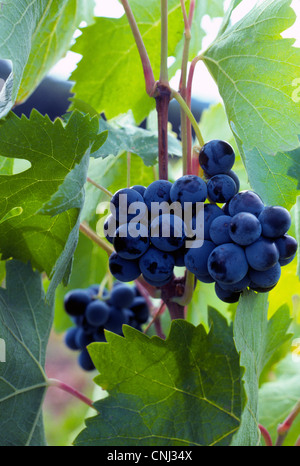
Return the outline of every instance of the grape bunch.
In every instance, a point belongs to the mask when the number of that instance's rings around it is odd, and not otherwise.
[[[141,274],[146,282],[156,287],[164,286],[174,278],[174,266],[185,267],[200,281],[206,283],[215,283],[215,292],[220,299],[228,303],[237,302],[242,292],[248,288],[258,292],[267,292],[275,287],[281,277],[281,267],[290,263],[295,257],[298,245],[296,240],[288,234],[291,224],[290,213],[283,207],[265,205],[259,195],[250,190],[240,191],[240,182],[238,176],[232,169],[235,162],[235,154],[231,145],[222,140],[212,140],[203,146],[199,154],[199,163],[204,176],[186,175],[178,179],[174,183],[164,180],[155,181],[147,187],[135,186],[117,191],[111,199],[111,213],[105,222],[104,229],[107,238],[113,245],[115,250],[110,257],[109,264],[112,275],[121,282],[135,281]],[[192,212],[190,224],[192,232],[197,231],[197,203],[204,203],[204,215],[203,244],[198,247],[186,247],[186,240],[192,238],[185,222],[186,206],[188,205]],[[160,207],[157,215],[152,215],[153,209],[158,203]],[[126,194],[126,203],[121,205],[122,194]],[[122,218],[124,210],[129,214]],[[135,206],[139,206],[138,217]],[[173,212],[169,209],[173,206]]]
[[[65,343],[68,348],[74,351],[79,351],[78,363],[81,368],[86,371],[90,371],[95,368],[87,350],[87,346],[93,342],[106,342],[104,331],[106,329],[123,337],[122,328],[124,323],[140,331],[142,330],[142,325],[147,322],[149,315],[149,309],[146,301],[135,286],[130,286],[119,282],[115,282],[110,293],[106,288],[102,292],[101,300],[98,296],[99,292],[99,286],[93,285],[86,289],[75,289],[67,293],[64,300],[64,308],[66,312],[71,318],[74,324],[65,334]]]

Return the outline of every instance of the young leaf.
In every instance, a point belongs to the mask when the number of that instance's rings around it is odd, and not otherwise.
[[[108,122],[100,118],[99,125],[99,130],[101,133],[108,130],[108,136],[106,141],[99,150],[92,154],[94,158],[100,157],[104,158],[111,154],[116,156],[124,152],[128,152],[139,155],[147,166],[152,166],[157,163],[158,155],[158,136],[157,132],[141,128],[135,126],[134,121],[130,118],[115,119],[117,120],[114,122]],[[168,147],[170,156],[182,156],[182,150],[180,141],[171,134],[169,134],[169,142]]]
[[[299,165],[297,158],[299,149],[300,119],[300,107],[293,97],[295,91],[294,82],[299,77],[300,67],[300,50],[293,46],[295,40],[282,38],[280,34],[294,24],[295,14],[290,5],[292,0],[266,0],[259,5],[253,8],[246,16],[233,26],[226,29],[203,54],[203,60],[217,83],[224,101],[229,122],[239,144],[239,148],[249,172],[250,183],[268,202],[276,200],[288,208],[294,204],[298,188]],[[272,178],[272,188],[266,189],[266,182]],[[288,197],[284,194],[286,190],[290,191]],[[265,185],[261,184],[263,178]]]
[[[0,362],[0,445],[5,446],[41,446],[46,444],[44,433],[41,410],[47,384],[44,369],[46,348],[53,320],[53,303],[46,302],[40,274],[33,271],[30,265],[26,265],[17,261],[7,261],[6,289],[0,289],[0,337],[5,343],[6,362]]]
[[[31,167],[25,171],[15,175],[0,175],[1,198],[0,203],[0,219],[21,208],[23,212],[16,216],[11,216],[0,224],[0,250],[3,259],[12,257],[24,262],[31,261],[32,265],[41,271],[45,271],[49,277],[59,270],[62,278],[73,254],[78,235],[78,221],[83,202],[83,187],[85,183],[91,144],[97,140],[98,124],[97,118],[92,120],[77,112],[73,113],[65,127],[58,118],[53,124],[48,117],[42,117],[38,112],[33,111],[29,120],[24,116],[20,119],[11,113],[0,126],[0,152],[3,157],[26,159],[31,163]]]
[[[106,117],[110,119],[131,109],[138,124],[146,117],[155,105],[155,101],[146,94],[142,66],[135,42],[126,15],[119,19],[107,18],[96,18],[93,25],[83,30],[83,34],[78,38],[72,50],[84,56],[70,78],[76,82],[73,91],[77,99],[83,100],[93,107],[99,113],[104,112]],[[160,66],[161,14],[160,3],[155,0],[147,0],[147,8],[138,0],[131,0],[130,4],[148,53],[155,76],[158,80]],[[171,26],[169,32],[169,56],[174,56],[176,46],[183,34],[183,23],[180,2],[176,0],[169,0],[169,22]]]
[[[99,411],[99,415],[87,421],[87,427],[79,435],[75,442],[77,446],[108,445],[149,445],[154,446],[229,445],[232,435],[238,428],[240,423],[242,386],[238,354],[233,343],[232,332],[225,320],[217,311],[211,309],[210,318],[211,329],[207,335],[203,326],[195,327],[186,321],[180,320],[173,321],[168,338],[164,341],[157,337],[150,338],[130,327],[123,326],[125,338],[107,332],[107,343],[89,345],[89,351],[100,374],[94,381],[109,393],[109,397],[97,402],[95,406]]]
[[[21,102],[29,96],[49,71],[68,50],[74,33],[79,24],[84,20],[90,23],[92,21],[94,4],[94,0],[44,0],[38,1],[22,0],[24,1],[15,0],[8,2],[1,2],[0,27],[0,58],[10,60],[13,68],[4,88],[2,89],[0,99],[0,118],[6,115],[16,101]]]
[[[243,293],[238,305],[234,325],[234,336],[236,347],[240,355],[241,366],[245,367],[245,373],[244,378],[247,397],[247,404],[243,413],[241,426],[233,441],[233,446],[257,446],[260,442],[260,432],[258,426],[258,398],[259,382],[260,376],[265,366],[278,348],[292,336],[287,333],[291,321],[288,307],[284,306],[277,311],[269,321],[268,318],[268,294],[258,294],[249,291]]]

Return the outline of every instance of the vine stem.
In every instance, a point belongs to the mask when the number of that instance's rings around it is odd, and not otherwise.
[[[76,398],[90,407],[91,407],[97,411],[93,404],[93,401],[81,393],[77,390],[65,383],[56,379],[48,379],[47,383],[48,387],[55,387],[60,389],[68,393],[72,396]]]
[[[159,180],[168,180],[168,116],[169,104],[171,97],[171,91],[168,85],[158,83],[158,94],[156,97],[156,106],[158,121],[158,149],[159,171]]]
[[[161,0],[161,59],[160,80],[160,84],[167,86],[169,82],[168,77],[168,0]]]
[[[91,178],[87,177],[87,182],[88,182],[100,190],[111,198],[113,197],[113,194],[108,190],[102,186],[97,183],[93,180]]]
[[[146,89],[147,94],[152,97],[155,93],[156,83],[154,76],[153,71],[145,45],[134,16],[130,6],[128,0],[121,0],[124,9],[136,43],[138,49],[142,64],[145,79]]]
[[[287,436],[292,425],[297,416],[300,414],[300,400],[296,405],[292,411],[282,424],[279,425],[277,431],[278,437],[276,442],[276,446],[282,446],[286,437]]]
[[[179,297],[172,298],[172,302],[176,303],[182,306],[187,306],[191,301],[192,300],[195,288],[195,276],[188,269],[186,273],[185,287],[183,296]]]
[[[200,146],[202,147],[204,144],[204,140],[199,127],[196,120],[191,111],[189,107],[183,98],[180,94],[180,93],[173,89],[171,89],[171,98],[173,97],[179,104],[181,108],[187,116],[190,121],[195,132]]]
[[[109,256],[114,252],[108,243],[98,236],[96,232],[95,232],[85,223],[81,223],[79,228],[82,233],[94,242],[104,250]]]
[[[270,435],[267,429],[261,425],[258,426],[262,435],[262,436],[264,439],[266,446],[273,446],[273,443]]]

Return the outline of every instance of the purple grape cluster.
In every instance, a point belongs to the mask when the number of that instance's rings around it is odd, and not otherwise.
[[[241,292],[248,288],[258,292],[268,292],[276,286],[281,275],[281,267],[290,263],[295,257],[298,245],[295,239],[287,233],[291,225],[290,213],[283,207],[265,205],[259,195],[250,190],[240,192],[240,182],[238,176],[232,169],[235,162],[235,154],[231,145],[224,141],[212,140],[203,146],[199,155],[199,162],[204,174],[204,179],[194,175],[187,175],[180,178],[173,183],[163,180],[153,182],[147,188],[143,186],[135,186],[117,191],[111,201],[111,215],[107,218],[104,229],[107,238],[113,245],[115,250],[109,261],[110,271],[115,278],[122,282],[130,282],[141,276],[151,285],[158,287],[168,284],[174,277],[174,266],[185,267],[200,281],[206,283],[215,283],[215,290],[218,297],[228,303],[238,302]],[[198,247],[186,247],[186,240],[194,239],[187,232],[185,220],[185,209],[188,204],[192,209],[191,223],[192,231],[198,231],[196,205],[204,202],[204,215],[203,244]],[[150,213],[157,202],[162,208],[154,219]],[[126,194],[126,203],[121,210],[120,194]],[[140,205],[139,212],[139,221],[135,221],[137,213],[133,206]],[[180,210],[170,213],[170,208],[176,203]],[[123,220],[121,212],[125,210],[130,214]],[[139,224],[139,233],[132,234]]]
[[[86,289],[75,289],[67,293],[64,300],[64,308],[66,312],[71,318],[74,324],[65,334],[65,343],[68,348],[74,351],[79,351],[78,362],[80,367],[86,371],[90,371],[95,368],[87,350],[87,346],[93,342],[106,342],[104,331],[106,329],[123,337],[122,326],[126,324],[140,331],[142,330],[142,325],[147,322],[149,315],[149,309],[146,301],[135,286],[130,286],[119,282],[115,282],[110,293],[107,289],[103,289],[101,300],[98,296],[99,292],[99,286],[94,285]]]

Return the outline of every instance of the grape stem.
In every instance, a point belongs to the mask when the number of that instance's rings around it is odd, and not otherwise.
[[[187,269],[185,283],[185,287],[183,296],[179,297],[173,297],[172,302],[179,304],[182,306],[187,306],[191,301],[192,300],[195,288],[195,276],[188,270]]]
[[[161,0],[161,59],[160,80],[160,84],[168,86],[169,82],[168,77],[168,0]]]
[[[191,108],[191,102],[187,102],[187,72],[191,35],[191,29],[195,7],[195,0],[190,1],[189,18],[187,14],[184,0],[181,0],[181,7],[183,15],[185,29],[184,34],[185,38],[184,43],[181,70],[181,74],[179,90],[180,94],[190,108]],[[191,124],[183,109],[181,107],[181,133],[182,147],[183,169],[183,173],[184,175],[192,173],[192,137]]]
[[[168,180],[168,115],[169,105],[171,94],[170,87],[159,83],[158,86],[158,94],[156,97],[156,106],[158,121],[158,149],[159,171],[159,180]]]
[[[92,178],[87,177],[87,182],[88,182],[104,193],[111,198],[113,197],[113,194],[108,190],[91,179]]]
[[[267,429],[261,425],[257,426],[259,427],[261,434],[264,439],[266,446],[273,446],[273,443],[270,435]]]
[[[152,318],[152,319],[144,330],[144,332],[145,334],[154,323],[156,330],[157,335],[161,338],[165,340],[165,336],[163,332],[161,327],[159,318],[163,313],[166,309],[166,304],[162,301],[160,305],[157,309]]]
[[[84,221],[83,223],[81,223],[79,228],[82,233],[96,244],[99,246],[110,256],[114,251],[110,245],[105,241],[97,235],[97,233],[92,230]]]
[[[144,75],[146,87],[146,91],[149,96],[152,97],[155,95],[156,87],[156,82],[154,76],[153,71],[145,45],[134,16],[130,6],[128,0],[120,0],[123,6],[130,26],[138,49],[140,56],[142,64]]]
[[[278,437],[276,442],[276,446],[282,446],[286,437],[288,434],[293,423],[296,418],[300,413],[300,400],[296,405],[292,411],[282,424],[279,425],[277,431]]]
[[[68,393],[72,396],[76,398],[90,407],[91,407],[97,411],[93,404],[93,401],[81,393],[77,390],[67,384],[56,379],[48,379],[47,382],[47,386],[50,387],[55,387],[60,389]]]
[[[179,104],[181,108],[187,116],[193,127],[197,137],[200,147],[203,147],[204,143],[204,140],[197,122],[195,118],[187,104],[183,98],[180,94],[180,93],[173,89],[171,89],[171,98],[174,98]]]

